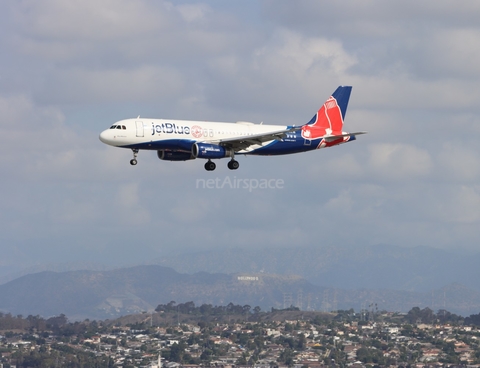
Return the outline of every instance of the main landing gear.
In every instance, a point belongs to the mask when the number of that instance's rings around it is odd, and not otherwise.
[[[232,158],[228,163],[227,166],[230,170],[235,170],[239,168],[239,165],[238,161],[237,161]]]
[[[231,170],[235,170],[239,168],[239,164],[237,160],[232,159],[228,162],[227,167]],[[215,170],[216,166],[216,164],[209,159],[205,164],[205,166],[204,166],[207,171],[211,171]]]
[[[130,164],[132,165],[136,165],[137,163],[137,158],[136,160],[139,150],[137,149],[132,149],[133,153],[133,158],[134,159],[130,160]]]
[[[216,166],[216,164],[209,159],[205,165],[206,166],[204,166],[207,171],[211,171],[215,170]]]

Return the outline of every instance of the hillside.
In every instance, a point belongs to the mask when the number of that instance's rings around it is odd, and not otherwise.
[[[435,248],[421,247],[412,248],[384,245],[347,247],[343,246],[324,246],[320,244],[309,247],[220,249],[213,251],[193,252],[157,259],[155,263],[172,267],[180,272],[197,272],[202,271],[226,273],[254,272],[263,272],[271,274],[293,274],[301,276],[313,284],[326,287],[345,289],[387,289],[420,292],[429,292],[453,283],[458,283],[480,291],[480,254],[467,254],[451,252]]]
[[[199,322],[230,323],[233,321],[252,322],[280,322],[296,320],[312,320],[316,318],[327,320],[333,320],[335,313],[329,313],[310,311],[286,310],[277,310],[255,315],[251,315],[247,316],[243,314],[223,315],[215,315],[207,316],[178,313],[147,313],[126,315],[115,319],[107,320],[108,325],[124,326],[139,323],[144,323],[156,325],[163,325],[172,326],[178,323],[191,324],[195,325]]]
[[[168,267],[156,266],[138,266],[110,271],[100,271],[42,272],[24,276],[0,286],[0,310],[16,314],[49,316],[63,313],[74,319],[91,318],[104,319],[154,309],[158,304],[172,301],[183,302],[193,300],[198,304],[209,303],[215,305],[225,305],[229,303],[259,305],[263,308],[283,307],[283,293],[289,293],[301,289],[314,293],[319,289],[297,276],[262,275],[253,281],[238,279],[239,275],[213,274],[202,272],[191,275],[181,274]]]
[[[446,308],[450,312],[466,316],[480,311],[480,292],[459,284],[454,284],[426,292],[420,292],[379,289],[366,289],[348,290],[337,288],[326,288],[315,285],[298,276],[282,276],[263,273],[251,274],[230,274],[198,272],[192,275],[179,273],[171,268],[154,265],[102,271],[42,272],[21,277],[0,286],[0,311],[9,312],[13,314],[50,316],[64,313],[70,320],[93,319],[110,319],[129,314],[153,310],[157,305],[175,301],[180,304],[191,300],[197,305],[205,304],[224,305],[231,303],[242,305],[259,306],[264,310],[279,309],[293,305],[303,310],[328,311],[353,308],[357,311],[374,308],[381,310],[406,312],[415,306],[423,308],[429,307],[435,310]]]

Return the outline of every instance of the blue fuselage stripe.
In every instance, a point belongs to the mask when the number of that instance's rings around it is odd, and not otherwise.
[[[307,140],[303,138],[298,134],[295,134],[281,141],[274,141],[267,145],[248,152],[242,152],[239,154],[262,155],[282,155],[303,152],[317,149],[321,143],[322,139]],[[161,140],[121,146],[123,148],[147,150],[163,150],[185,152],[191,152],[193,144],[197,141],[193,140],[176,139],[170,139],[166,140]],[[355,140],[355,136],[351,136],[349,141]]]

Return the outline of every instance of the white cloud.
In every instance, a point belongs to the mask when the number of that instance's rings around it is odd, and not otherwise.
[[[273,46],[264,47],[255,51],[255,56],[254,65],[257,71],[266,71],[274,73],[290,75],[301,79],[305,78],[307,73],[316,72],[327,70],[340,75],[356,63],[355,58],[347,53],[339,41],[318,37],[305,37],[298,33],[284,29],[280,29],[274,36],[273,41]]]
[[[2,121],[0,127],[0,143],[5,151],[13,153],[18,157],[22,158],[21,163],[28,164],[29,160],[37,160],[32,152],[52,152],[59,146],[65,148],[64,139],[71,138],[71,134],[63,125],[65,117],[59,109],[52,107],[37,107],[29,98],[23,95],[0,96],[0,113],[2,116]],[[9,156],[2,156],[0,161],[7,165],[17,168],[22,166],[14,163]],[[52,137],[58,138],[52,145]]]
[[[170,11],[173,7],[167,2],[160,2],[154,6],[150,6],[144,1],[121,0],[119,1],[109,0],[98,2],[92,0],[65,2],[57,0],[48,0],[41,3],[29,0],[24,0],[17,6],[12,7],[13,19],[21,28],[23,34],[40,41],[47,41],[56,40],[76,43],[80,41],[107,42],[121,38],[134,39],[151,34],[160,28],[168,28],[175,20],[168,17]]]
[[[190,22],[202,21],[206,19],[206,15],[213,13],[212,9],[205,4],[185,4],[183,5],[179,5],[177,8],[182,17],[185,21]]]
[[[159,100],[170,100],[181,95],[185,88],[187,83],[184,76],[175,69],[158,66],[140,66],[136,70],[111,70],[107,71],[91,70],[71,70],[57,72],[50,82],[51,88],[54,92],[48,97],[58,102],[91,103],[101,100],[105,103],[122,101],[132,103],[132,102],[143,103],[147,102],[152,103]]]
[[[458,29],[451,32],[443,31],[442,34],[437,34],[437,42],[439,50],[448,50],[439,61],[440,71],[448,73],[450,76],[457,75],[469,79],[473,73],[473,75],[480,73],[480,51],[478,48],[478,40],[480,36],[480,29]]]
[[[212,202],[209,201],[205,198],[196,198],[192,196],[188,196],[187,198],[178,198],[173,207],[169,209],[169,213],[172,215],[175,220],[181,223],[187,223],[204,222],[205,220],[214,216],[215,207]]]
[[[151,216],[148,209],[144,206],[140,197],[139,183],[127,183],[119,186],[113,206],[118,209],[117,214],[118,214],[113,221],[119,221],[121,225],[142,225],[142,227],[146,227],[150,224]]]
[[[407,181],[427,176],[432,168],[432,163],[430,155],[427,151],[405,144],[395,144],[382,143],[378,144],[374,144],[369,147],[370,154],[369,165],[373,172],[380,178],[384,180]]]
[[[445,246],[477,244],[479,159],[474,135],[480,132],[478,113],[479,54],[476,45],[480,7],[475,1],[459,5],[444,1],[394,4],[373,0],[363,3],[263,2],[263,13],[235,12],[232,3],[200,2],[181,3],[134,1],[47,2],[23,1],[0,5],[2,20],[0,43],[6,51],[0,61],[0,115],[1,170],[9,175],[4,178],[2,232],[8,239],[39,238],[63,242],[87,231],[91,251],[97,244],[120,244],[135,239],[149,249],[160,244],[162,250],[189,246],[208,247],[218,244],[311,244],[322,234],[322,242],[355,242]],[[220,161],[214,174],[251,178],[271,177],[285,179],[285,189],[276,192],[200,191],[194,188],[196,178],[209,178],[200,160],[176,163],[159,161],[154,152],[140,152],[138,166],[130,167],[131,151],[103,146],[97,134],[115,120],[147,113],[157,117],[231,121],[244,120],[274,124],[298,124],[307,122],[338,84],[354,85],[345,127],[347,131],[368,130],[369,134],[337,148],[283,157],[238,157],[241,167],[235,174],[226,170],[226,160]]]
[[[280,28],[275,30],[267,37],[262,37],[260,41],[251,45],[252,50],[247,54],[238,52],[212,57],[208,62],[213,84],[208,91],[208,102],[215,106],[226,106],[232,109],[244,108],[276,112],[278,117],[282,117],[285,123],[292,123],[292,109],[310,108],[304,116],[294,116],[296,124],[307,122],[339,84],[349,84],[348,69],[357,62],[354,56],[348,53],[339,40],[322,37],[308,37],[291,30]],[[230,87],[224,92],[221,88],[226,82]],[[279,120],[272,117],[271,121],[275,122]]]
[[[460,185],[452,188],[452,192],[440,202],[438,203],[437,210],[437,216],[444,222],[451,223],[478,224],[480,220],[480,186],[472,186]]]
[[[477,152],[476,147],[468,147],[463,146],[461,141],[456,140],[452,142],[448,142],[439,147],[438,162],[440,175],[446,182],[465,183],[477,181],[480,174],[480,163],[479,152]]]

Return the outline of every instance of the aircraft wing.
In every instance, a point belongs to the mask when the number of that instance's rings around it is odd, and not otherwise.
[[[218,143],[220,145],[230,147],[236,151],[244,150],[253,145],[261,145],[266,142],[274,140],[281,140],[286,137],[287,133],[293,132],[302,128],[301,126],[298,126],[272,132],[249,135],[219,140]]]

